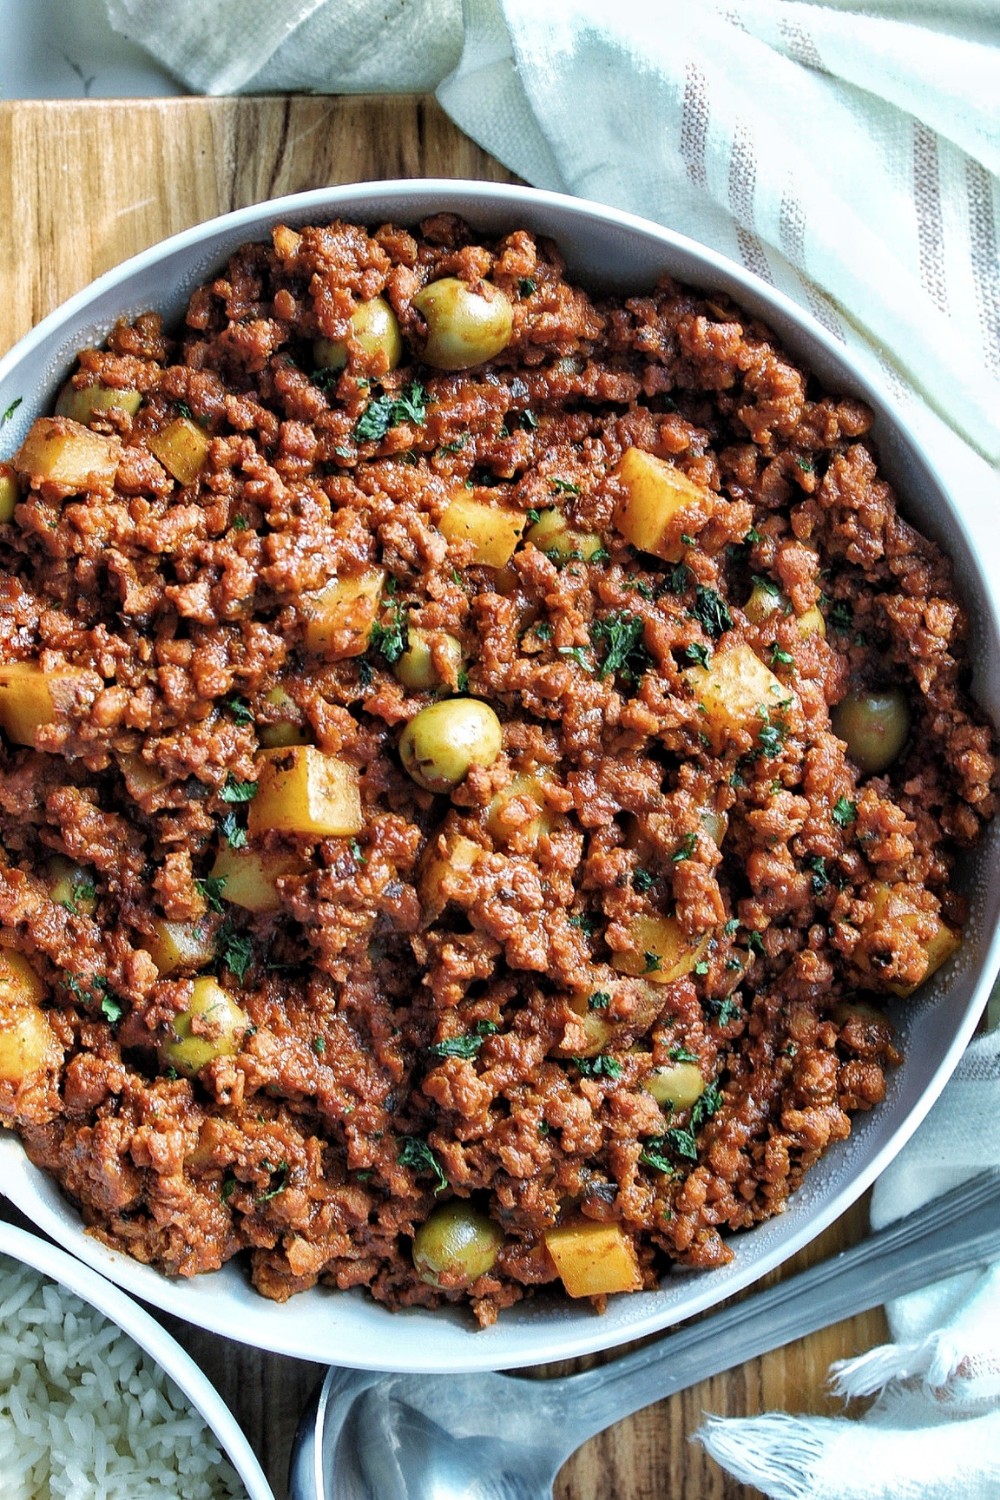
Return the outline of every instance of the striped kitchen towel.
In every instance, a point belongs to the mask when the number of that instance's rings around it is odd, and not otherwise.
[[[913,407],[932,457],[949,470],[974,530],[990,544],[1000,579],[1000,546],[995,519],[1000,489],[1000,4],[995,0],[655,0],[318,0],[213,0],[211,25],[189,0],[105,0],[111,20],[197,92],[296,90],[339,92],[434,89],[444,107],[466,132],[531,184],[590,197],[655,219],[734,258],[792,297],[855,352],[871,377]]]

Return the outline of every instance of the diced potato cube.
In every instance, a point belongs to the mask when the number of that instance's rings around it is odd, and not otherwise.
[[[698,531],[721,503],[720,498],[691,480],[675,466],[637,448],[630,448],[624,454],[616,470],[625,492],[615,509],[613,520],[619,532],[636,548],[671,562],[680,561],[686,551],[680,535]]]
[[[0,1003],[6,1006],[38,1004],[46,994],[46,987],[27,958],[11,949],[0,947]]]
[[[150,796],[161,790],[165,784],[165,777],[158,767],[144,760],[139,752],[120,753],[117,758],[119,767],[125,780],[127,790],[130,797],[137,801]]]
[[[509,562],[523,533],[527,518],[523,513],[510,510],[478,498],[471,494],[461,492],[452,498],[440,521],[440,531],[450,541],[469,541],[473,546],[472,564],[500,568]]]
[[[486,815],[486,828],[496,843],[505,843],[516,833],[527,844],[532,845],[555,825],[558,815],[547,812],[543,786],[552,779],[552,772],[544,767],[534,772],[516,774],[508,784],[496,792],[488,805]],[[526,821],[517,817],[517,811],[510,806],[515,800],[519,803],[528,803],[537,808],[537,814]]]
[[[717,752],[740,731],[756,736],[760,729],[780,715],[789,702],[790,691],[745,643],[740,643],[723,653],[716,653],[706,667],[697,666],[687,669],[684,674],[704,711],[703,728],[712,746]]]
[[[287,748],[261,751],[257,757],[258,791],[249,806],[248,827],[253,837],[272,829],[321,837],[354,835],[363,827],[358,771],[353,766],[312,746],[293,746]]]
[[[7,524],[13,519],[15,507],[20,498],[20,490],[15,470],[12,465],[5,463],[0,463],[0,524]]]
[[[597,533],[583,531],[570,526],[563,514],[557,509],[550,509],[543,512],[537,521],[527,531],[525,540],[549,556],[559,561],[567,561],[575,557],[587,562],[604,547],[602,539]]]
[[[142,402],[141,393],[134,389],[118,389],[95,384],[80,388],[68,382],[60,392],[55,405],[56,415],[67,417],[86,425],[95,417],[111,409],[115,409],[134,417]]]
[[[368,569],[354,578],[335,579],[321,591],[303,600],[303,607],[307,615],[304,636],[306,647],[330,661],[336,661],[364,654],[367,649],[378,611],[386,573],[381,569]]]
[[[45,987],[27,960],[12,950],[0,949],[0,1081],[19,1083],[40,1069],[55,1038],[51,1025],[39,1004],[45,993]]]
[[[98,434],[67,417],[37,418],[13,461],[15,468],[37,484],[47,482],[78,490],[109,487],[113,484],[119,464],[121,446],[119,438]]]
[[[429,843],[421,865],[418,885],[424,922],[433,922],[450,902],[460,898],[463,884],[463,876],[467,875],[484,852],[483,848],[464,835],[453,833],[439,835]]]
[[[18,744],[33,746],[37,729],[52,722],[75,701],[81,682],[81,674],[69,668],[46,673],[35,663],[17,662],[0,666],[0,726],[8,738]]]
[[[904,998],[909,997],[947,961],[961,947],[962,933],[945,922],[939,913],[930,913],[913,905],[906,884],[890,885],[880,882],[873,895],[874,912],[871,919],[862,929],[862,942],[855,954],[855,962],[872,976],[873,986]],[[865,947],[885,921],[897,922],[912,932],[922,931],[930,924],[934,927],[930,936],[922,936],[919,942],[926,956],[926,967],[919,979],[907,984],[880,978],[877,967],[871,963]]]
[[[173,420],[163,428],[148,437],[148,447],[172,476],[182,485],[191,485],[201,472],[207,458],[211,439],[204,429],[190,418],[181,416]]]
[[[210,923],[204,921],[192,922],[181,922],[158,919],[153,923],[153,932],[144,939],[145,950],[149,953],[162,977],[180,971],[203,968],[214,960],[215,946]]]
[[[224,881],[221,891],[222,899],[256,913],[275,912],[283,905],[276,881],[283,876],[303,873],[306,867],[305,862],[295,854],[259,852],[248,848],[236,849],[227,846],[220,849],[210,873],[211,878]]]
[[[692,971],[708,948],[710,934],[692,936],[686,933],[674,917],[654,914],[639,914],[629,922],[629,943],[627,948],[612,953],[611,965],[621,973],[644,977],[653,984],[667,984]]]
[[[545,1234],[545,1246],[570,1297],[594,1296],[641,1289],[642,1279],[635,1248],[620,1224],[581,1221],[553,1228]]]

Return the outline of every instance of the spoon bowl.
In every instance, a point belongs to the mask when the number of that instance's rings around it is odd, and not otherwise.
[[[545,1500],[563,1463],[585,1440],[646,1405],[836,1321],[954,1273],[975,1268],[1000,1255],[1000,1170],[976,1178],[846,1251],[609,1364],[578,1375],[540,1380],[494,1373],[431,1377],[332,1368],[300,1424],[290,1462],[290,1500]]]

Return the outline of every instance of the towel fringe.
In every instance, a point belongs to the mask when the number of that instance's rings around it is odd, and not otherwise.
[[[809,1500],[815,1493],[814,1476],[826,1452],[826,1445],[815,1431],[801,1421],[783,1413],[774,1413],[755,1418],[737,1420],[708,1415],[692,1439],[702,1444],[707,1453],[742,1483],[753,1485],[775,1500]]]

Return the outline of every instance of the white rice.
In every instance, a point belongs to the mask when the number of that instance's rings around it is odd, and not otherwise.
[[[203,1420],[170,1379],[128,1335],[71,1292],[7,1256],[0,1256],[0,1494],[4,1500],[162,1500],[245,1500],[245,1489]]]

